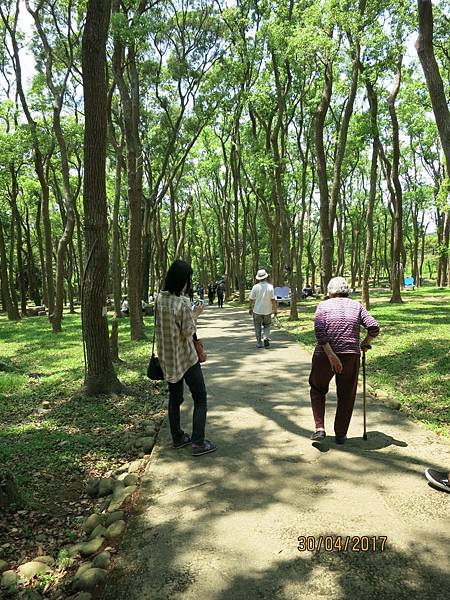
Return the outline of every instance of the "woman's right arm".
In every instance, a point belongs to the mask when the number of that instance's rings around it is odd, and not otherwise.
[[[182,336],[186,338],[190,338],[196,331],[196,324],[194,318],[194,313],[191,309],[187,304],[183,304],[181,314],[181,318],[180,331]]]

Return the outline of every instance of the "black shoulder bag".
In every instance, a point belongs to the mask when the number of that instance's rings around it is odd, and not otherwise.
[[[148,365],[147,372],[147,377],[152,380],[157,381],[164,380],[164,375],[160,364],[159,359],[154,353],[155,340],[157,317],[157,307],[155,299],[154,312],[154,328],[152,346],[152,352],[150,360]]]

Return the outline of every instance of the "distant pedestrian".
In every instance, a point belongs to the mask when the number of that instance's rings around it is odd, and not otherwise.
[[[204,437],[207,411],[207,394],[201,367],[193,339],[196,332],[196,322],[203,310],[203,304],[196,305],[193,310],[187,297],[181,295],[189,290],[191,285],[192,269],[188,263],[180,260],[174,260],[167,273],[163,290],[156,298],[156,338],[160,363],[169,388],[168,416],[173,443],[173,447],[178,449],[192,443],[192,455],[197,456],[215,451],[217,447]],[[192,395],[194,403],[192,437],[185,433],[180,424],[180,407],[184,400],[183,395],[184,380],[186,382]]]
[[[208,286],[208,297],[209,305],[213,305],[214,304],[215,292],[215,286],[211,281]]]
[[[154,312],[153,310],[153,306],[152,306],[143,300],[141,302],[142,307],[142,311],[145,317],[146,316],[153,316]]]
[[[249,300],[250,304],[249,309],[249,314],[253,316],[257,347],[269,347],[270,343],[270,336],[271,314],[276,315],[278,309],[273,286],[267,281],[268,277],[268,273],[263,269],[259,269],[255,278],[258,282],[253,287],[250,293]]]
[[[202,300],[204,300],[204,286],[201,284],[200,283],[197,290],[198,292],[199,298]]]
[[[188,294],[191,304],[194,302],[194,290],[192,285],[191,285],[188,291]]]
[[[352,414],[356,395],[361,349],[364,353],[371,348],[370,343],[379,333],[379,326],[377,322],[360,303],[349,298],[349,286],[343,277],[336,277],[331,279],[328,285],[328,299],[321,302],[317,307],[315,315],[315,331],[317,343],[312,360],[312,367],[309,379],[311,403],[315,424],[315,431],[310,438],[316,441],[321,441],[326,437],[324,421],[325,417],[325,402],[332,376],[336,376],[337,406],[334,427],[336,444],[344,444]],[[360,325],[366,328],[368,334],[360,344]]]
[[[307,283],[303,289],[303,293],[302,295],[303,299],[306,299],[313,296],[313,291],[309,283]]]
[[[217,292],[218,306],[219,308],[223,308],[224,296],[224,291],[225,287],[224,282],[220,282],[217,286]]]
[[[129,304],[126,295],[122,302],[121,309],[121,311],[122,315],[127,316],[129,315]]]

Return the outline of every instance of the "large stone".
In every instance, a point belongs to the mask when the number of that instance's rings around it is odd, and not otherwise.
[[[125,478],[130,474],[126,471],[127,472],[123,472],[116,477],[117,481],[119,481],[123,482]]]
[[[87,487],[87,493],[89,496],[94,498],[97,497],[100,483],[100,478],[96,478],[89,481],[88,480]]]
[[[153,437],[156,435],[156,431],[154,427],[152,426],[148,426],[144,428],[144,432],[146,436],[150,436]]]
[[[102,478],[99,483],[97,494],[98,497],[104,497],[109,495],[112,494],[115,486],[116,481],[112,478]]]
[[[66,547],[67,552],[69,557],[72,558],[76,557],[80,555],[80,547],[81,543],[79,543]]]
[[[79,549],[81,556],[89,556],[98,552],[103,544],[105,538],[101,537],[96,537],[86,542],[79,544]]]
[[[8,563],[5,561],[0,559],[0,574],[8,570]]]
[[[91,568],[82,573],[82,575],[74,580],[73,586],[75,590],[90,591],[95,591],[101,587],[105,580],[107,576],[107,571],[102,569],[96,568]]]
[[[14,570],[7,570],[3,572],[2,577],[0,583],[0,587],[8,589],[14,588],[18,583],[19,581],[19,577]]]
[[[114,473],[115,475],[119,475],[128,471],[130,464],[128,462],[124,464],[116,469],[115,469]]]
[[[111,524],[106,531],[106,537],[109,539],[113,539],[122,536],[125,531],[126,527],[126,523],[122,519]]]
[[[149,453],[152,451],[154,444],[154,437],[152,436],[146,436],[148,437],[144,437],[138,438],[135,442],[136,449],[137,448],[142,449],[145,453]]]
[[[111,555],[108,551],[104,551],[95,557],[93,561],[92,566],[97,568],[106,569],[108,568],[111,559]]]
[[[83,528],[86,533],[89,534],[99,525],[103,522],[102,516],[96,513],[92,513],[86,520],[83,525]]]
[[[116,511],[121,508],[125,500],[138,488],[134,485],[126,487],[120,489],[116,489],[113,494],[111,501],[107,510],[111,513]]]
[[[142,461],[140,460],[136,460],[131,462],[129,467],[128,469],[129,473],[138,473],[142,466]]]
[[[39,575],[52,572],[52,570],[47,564],[35,561],[30,561],[32,562],[25,563],[19,566],[17,570],[19,575],[20,579],[24,581],[28,581]]]
[[[124,511],[120,510],[119,510],[107,515],[105,523],[106,528],[107,527],[113,523],[120,520],[123,520],[124,515]]]
[[[137,484],[138,478],[137,474],[133,473],[128,473],[124,479],[123,482],[125,486],[129,486]]]
[[[56,563],[55,562],[54,558],[48,555],[43,555],[45,556],[38,556],[32,560],[46,564],[51,567],[52,566]]]
[[[103,525],[99,524],[91,533],[90,535],[90,539],[91,539],[102,536],[102,537],[106,537],[106,529]]]
[[[90,562],[83,563],[80,565],[76,572],[74,576],[74,580],[75,579],[79,578],[82,574],[93,566],[93,563],[89,561]]]

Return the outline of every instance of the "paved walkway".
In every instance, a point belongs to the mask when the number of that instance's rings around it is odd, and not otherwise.
[[[448,599],[450,595],[450,494],[430,489],[422,473],[426,466],[450,467],[450,443],[392,410],[371,400],[366,443],[362,439],[362,412],[356,408],[346,446],[335,446],[333,436],[320,452],[309,439],[313,422],[309,402],[308,376],[311,356],[283,332],[275,329],[270,349],[256,349],[250,317],[243,310],[208,308],[201,318],[200,335],[209,351],[204,370],[209,396],[207,436],[219,445],[217,453],[193,459],[188,448],[179,451],[171,450],[167,424],[162,430],[142,484],[136,515],[131,519],[103,600],[287,600],[318,599]],[[346,550],[311,552],[297,550],[300,536],[335,536],[337,548],[351,536]],[[188,433],[192,402],[187,392],[183,415]],[[328,429],[331,435],[335,404],[331,396],[328,409]],[[350,548],[366,550],[366,540],[360,541],[353,536],[368,536],[369,552],[352,552]],[[381,536],[388,536],[383,553]],[[331,538],[323,542],[330,549]]]

